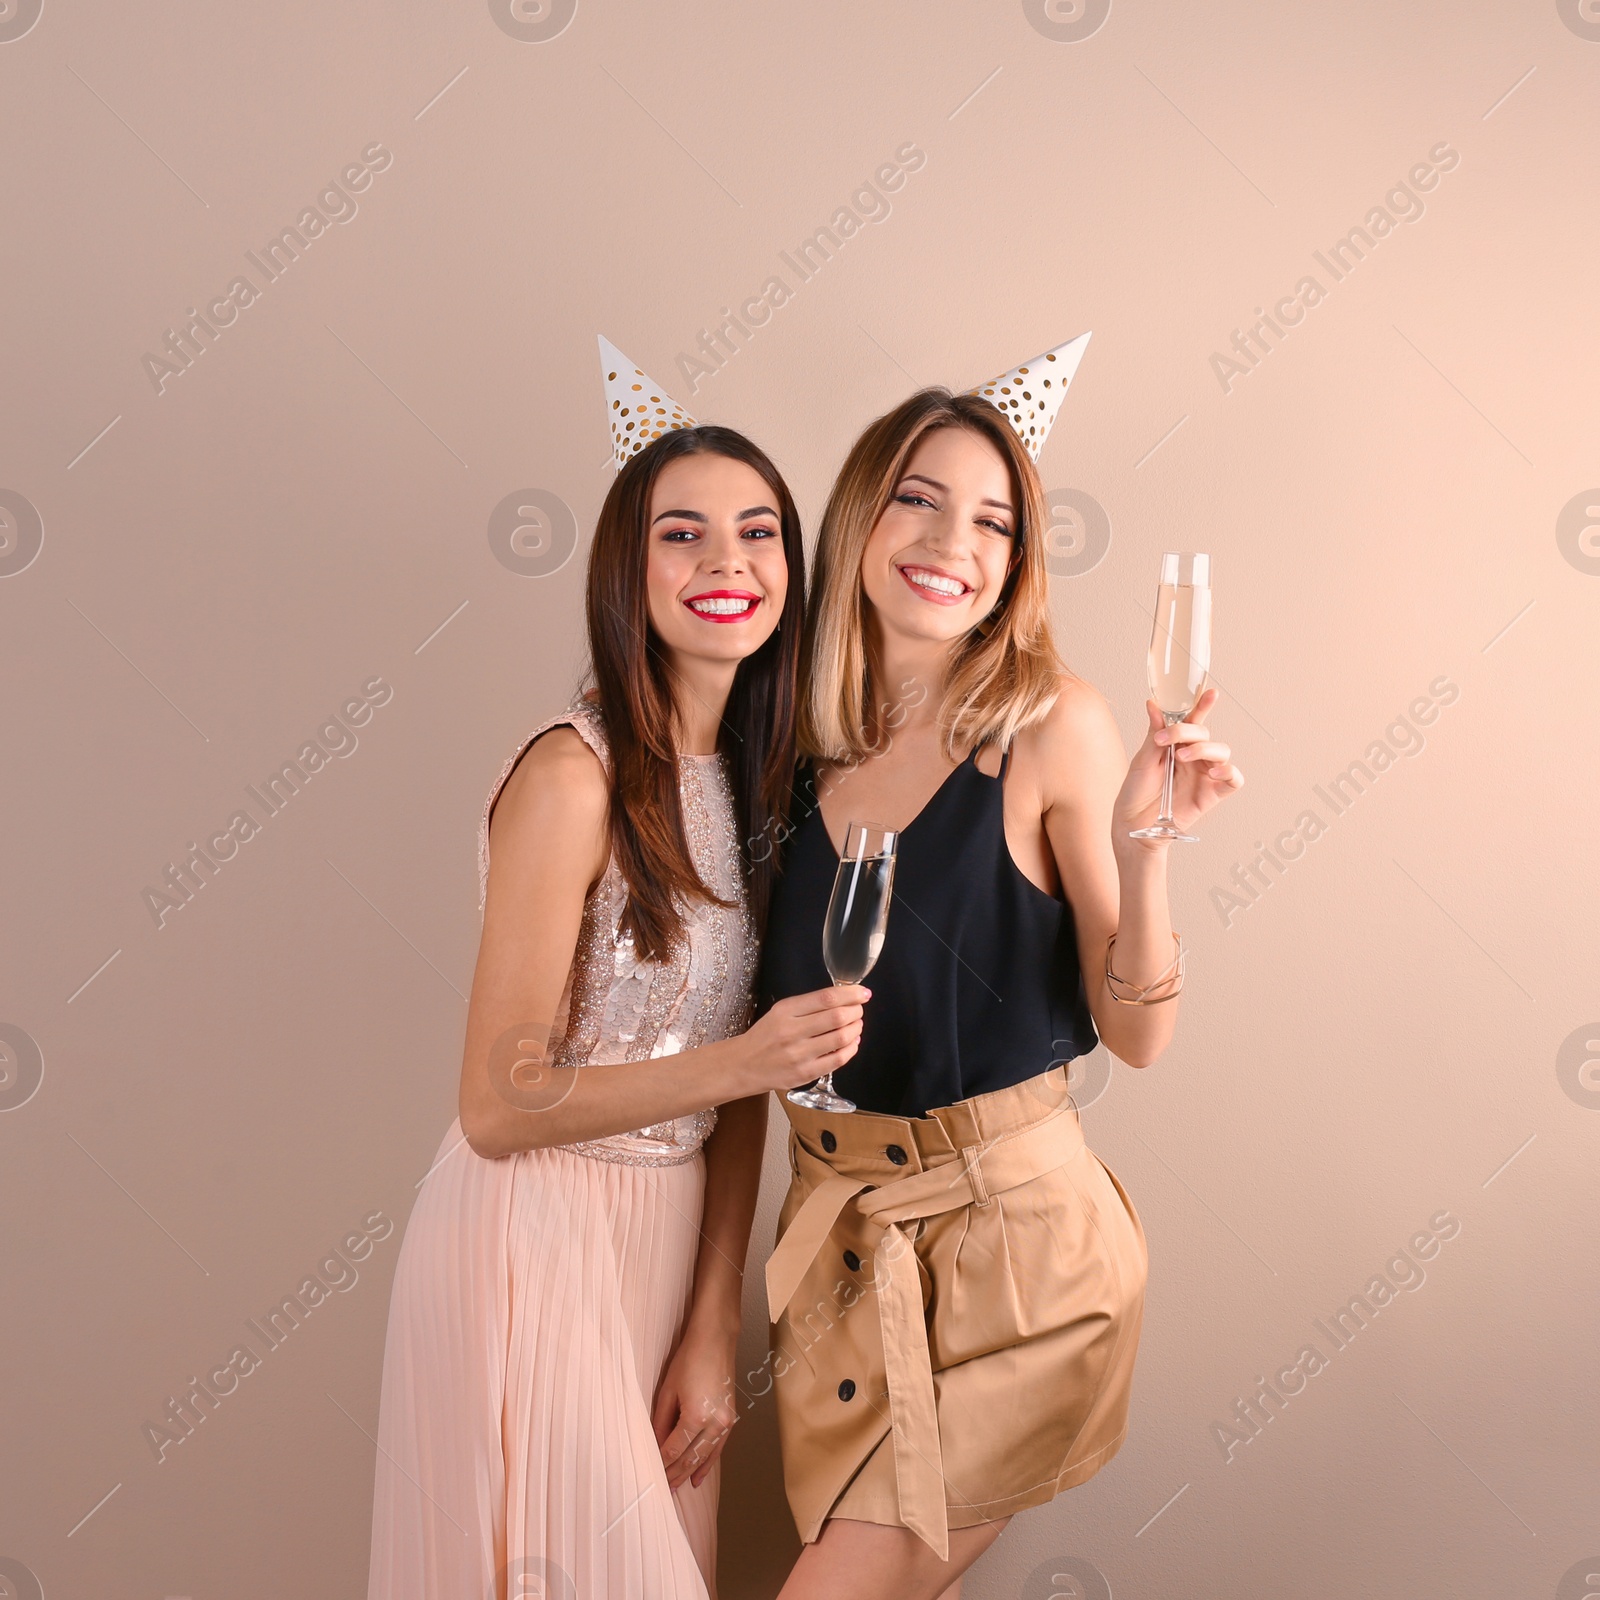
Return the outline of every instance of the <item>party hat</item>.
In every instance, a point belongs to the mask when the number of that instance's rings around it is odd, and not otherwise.
[[[1033,461],[1037,461],[1091,335],[1087,332],[967,392],[988,401],[1004,415]]]
[[[656,383],[603,336],[598,336],[604,383],[614,449],[614,463],[619,472],[630,458],[663,433],[696,426],[696,421]]]

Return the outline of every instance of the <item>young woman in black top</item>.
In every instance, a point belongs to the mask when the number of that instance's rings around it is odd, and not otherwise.
[[[961,1575],[1013,1515],[1093,1476],[1123,1442],[1148,1258],[1142,1226],[1122,1184],[1087,1146],[1065,1086],[1065,1062],[1102,1042],[1131,1067],[1153,1064],[1174,1033],[1182,969],[1168,910],[1166,844],[1128,836],[1158,817],[1168,740],[1178,745],[1172,814],[1185,830],[1244,779],[1204,724],[1215,690],[1170,730],[1151,699],[1145,740],[1130,765],[1107,701],[1063,666],[1052,641],[1042,535],[1048,520],[1034,457],[1043,438],[981,396],[922,391],[866,429],[839,474],[820,533],[802,664],[801,770],[758,985],[764,1004],[823,985],[822,922],[848,821],[900,830],[893,904],[857,1054],[836,1083],[861,1109],[845,1116],[790,1105],[792,1182],[767,1278],[786,1486],[805,1547],[781,1599],[959,1595]]]

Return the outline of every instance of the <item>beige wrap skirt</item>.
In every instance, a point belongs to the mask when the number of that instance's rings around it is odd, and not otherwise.
[[[787,1494],[802,1541],[814,1541],[831,1515],[908,1528],[948,1560],[948,1530],[995,1520],[1040,1503],[1090,1478],[1115,1454],[1126,1434],[1148,1263],[1145,1234],[1134,1205],[1111,1170],[1087,1146],[1061,1065],[1031,1080],[910,1119],[863,1112],[839,1115],[783,1103],[791,1121],[791,1181],[767,1273],[774,1381]]]

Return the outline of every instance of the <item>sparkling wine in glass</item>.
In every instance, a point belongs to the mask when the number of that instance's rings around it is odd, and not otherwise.
[[[825,920],[823,938],[823,960],[835,985],[858,985],[873,968],[883,945],[892,891],[898,834],[872,824],[851,822],[848,827]],[[855,1112],[856,1104],[834,1092],[831,1071],[808,1087],[789,1090],[788,1100],[813,1109],[841,1113]]]
[[[1169,726],[1187,716],[1207,686],[1211,657],[1211,604],[1210,559],[1206,553],[1167,552],[1163,555],[1154,621],[1147,658],[1147,674],[1151,693]],[[1160,817],[1149,827],[1129,831],[1131,837],[1197,842],[1197,837],[1180,831],[1170,813],[1176,746],[1169,744]]]

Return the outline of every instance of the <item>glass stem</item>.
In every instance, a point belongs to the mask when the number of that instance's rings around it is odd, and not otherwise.
[[[834,1094],[833,1075],[831,1071],[823,1074],[816,1082],[826,1094]],[[848,986],[844,980],[833,978],[831,986],[838,987]]]
[[[1175,744],[1169,744],[1167,748],[1167,761],[1160,817],[1160,821],[1175,825],[1171,810],[1172,793],[1175,767]],[[1170,728],[1175,720],[1167,714],[1163,713],[1166,725]]]

